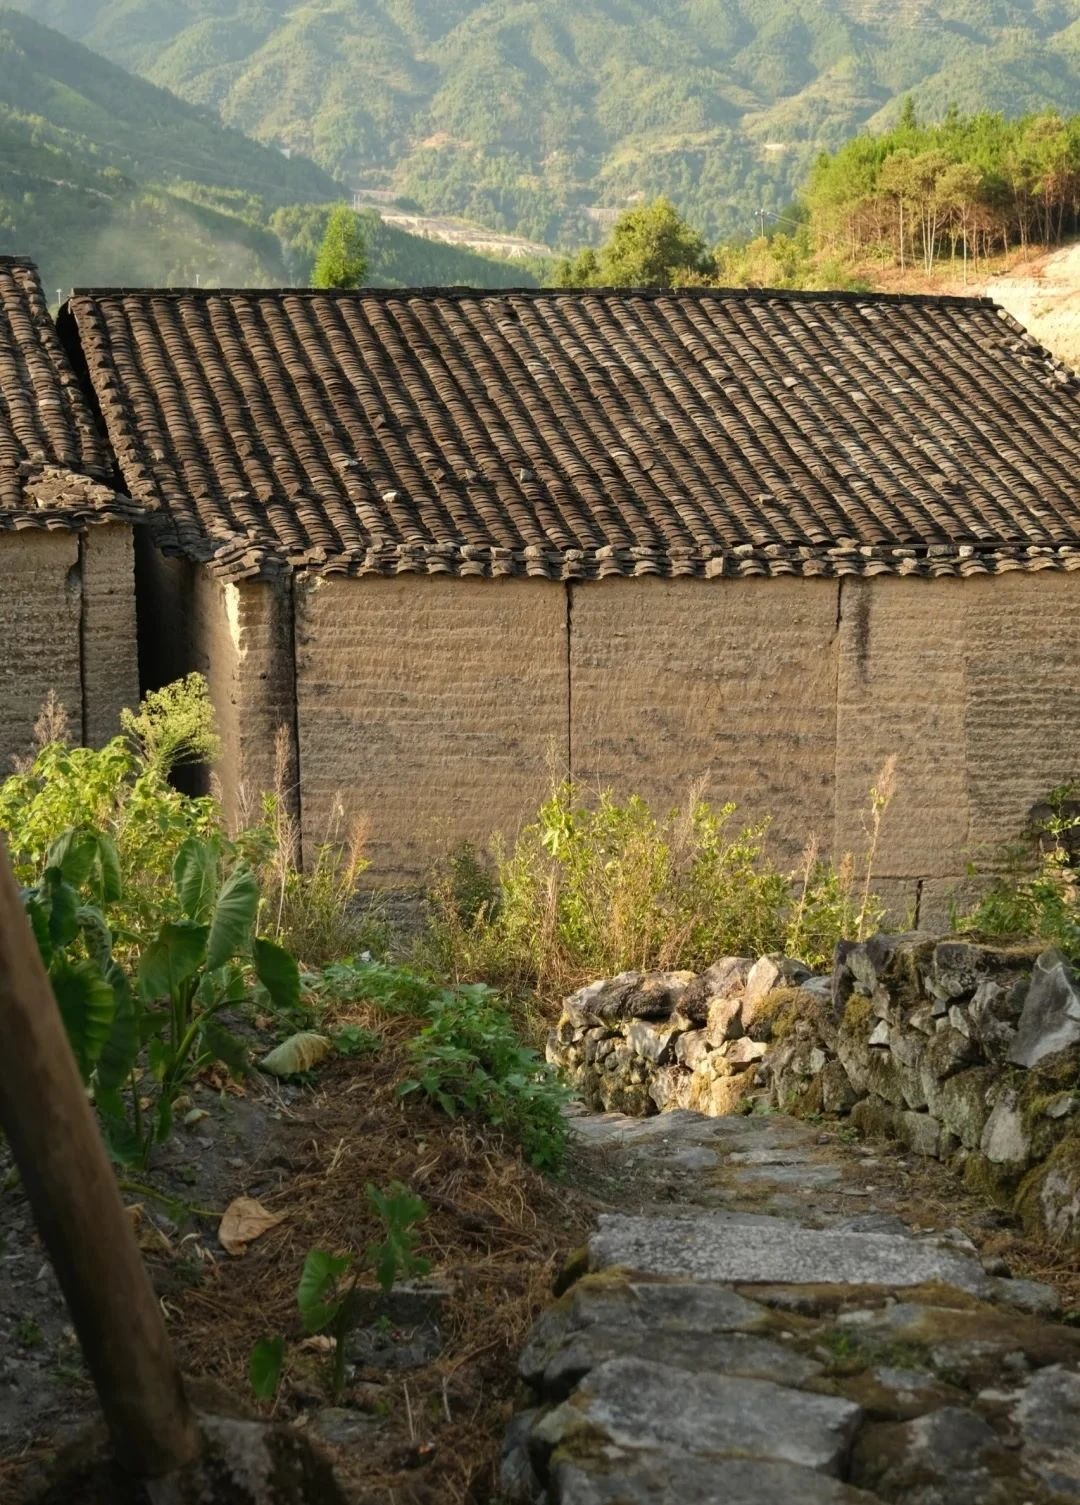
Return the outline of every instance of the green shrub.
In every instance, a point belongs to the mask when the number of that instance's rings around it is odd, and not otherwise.
[[[0,785],[0,823],[18,879],[26,885],[38,882],[49,852],[67,831],[90,830],[111,843],[118,865],[118,891],[110,921],[119,947],[181,915],[170,873],[177,854],[189,837],[209,838],[222,830],[217,801],[183,795],[168,782],[175,765],[212,755],[216,746],[206,682],[194,675],[146,698],[138,712],[124,712],[125,733],[98,749],[70,746],[61,737],[64,715],[53,702],[39,723],[41,744],[33,757]]]
[[[631,969],[702,969],[722,955],[785,951],[819,967],[827,964],[840,937],[861,935],[876,924],[883,912],[871,892],[870,875],[881,818],[892,792],[892,768],[888,765],[872,794],[871,819],[861,872],[849,857],[836,866],[823,860],[812,843],[795,875],[779,869],[767,853],[767,824],[740,825],[733,804],[716,808],[693,795],[684,806],[660,817],[638,796],[619,804],[609,792],[590,804],[572,784],[559,786],[508,852],[496,844],[487,870],[469,848],[455,853],[431,891],[431,938],[438,965],[458,978],[480,977],[509,988],[535,988],[546,996],[564,992],[586,980]]]
[[[371,962],[333,964],[306,981],[317,1008],[331,1011],[340,1005],[363,1000],[388,1017],[405,1015],[418,1021],[420,1027],[408,1047],[413,1073],[398,1087],[402,1096],[418,1092],[451,1116],[468,1113],[505,1130],[521,1147],[529,1162],[542,1169],[556,1169],[562,1162],[567,1139],[562,1109],[569,1096],[552,1068],[522,1039],[509,1006],[495,991],[483,984],[446,986],[416,968]]]
[[[977,931],[986,935],[1032,937],[1058,947],[1073,959],[1080,962],[1080,889],[1075,868],[1075,832],[1080,830],[1080,787],[1068,783],[1050,792],[1043,803],[1047,813],[1032,823],[1026,843],[1006,852],[1006,871],[995,879],[985,896],[968,914],[953,914],[952,922],[955,929]]]

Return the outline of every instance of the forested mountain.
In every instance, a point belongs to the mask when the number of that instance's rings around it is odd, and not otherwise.
[[[0,9],[0,252],[32,255],[40,264],[49,290],[91,284],[233,283],[243,285],[306,281],[313,253],[310,242],[325,220],[325,205],[342,196],[342,186],[312,162],[246,138],[239,130],[223,127],[212,110],[193,106],[12,9]],[[391,230],[368,216],[369,266],[374,281],[522,282],[520,269]]]
[[[1080,0],[306,0],[18,0],[24,9],[260,139],[306,154],[350,186],[389,187],[431,211],[464,213],[492,226],[564,246],[598,238],[611,209],[665,192],[710,239],[748,228],[760,207],[779,209],[803,180],[818,150],[837,147],[861,127],[892,124],[903,96],[913,92],[922,117],[942,116],[948,106],[1016,115],[1045,108],[1080,108]]]

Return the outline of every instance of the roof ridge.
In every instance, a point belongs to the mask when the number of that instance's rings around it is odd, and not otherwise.
[[[793,302],[877,303],[886,305],[1000,307],[992,297],[975,294],[942,294],[832,289],[813,290],[760,287],[683,287],[666,289],[652,286],[634,287],[530,288],[486,288],[423,285],[395,288],[319,289],[303,286],[255,287],[166,287],[90,286],[74,288],[69,297],[141,297],[209,299],[219,297],[279,298],[284,296],[337,299],[370,299],[381,301],[406,298],[490,301],[519,298],[535,301],[594,298],[626,300],[630,298],[669,299],[686,302],[731,299],[742,301],[779,300]]]

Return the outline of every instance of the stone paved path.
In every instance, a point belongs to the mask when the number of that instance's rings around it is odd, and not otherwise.
[[[1047,1505],[1080,1500],[1080,1330],[1056,1321],[1057,1298],[1044,1286],[1008,1279],[981,1264],[974,1246],[957,1229],[913,1230],[900,1221],[874,1183],[887,1149],[846,1144],[815,1126],[778,1116],[711,1118],[680,1111],[647,1119],[583,1115],[573,1121],[580,1152],[612,1199],[634,1210],[604,1215],[555,1304],[540,1318],[520,1361],[532,1405],[512,1424],[503,1469],[503,1495],[515,1505],[961,1505]]]

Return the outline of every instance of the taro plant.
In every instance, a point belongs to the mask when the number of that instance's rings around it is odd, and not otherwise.
[[[189,835],[178,848],[171,869],[171,901],[163,911],[174,916],[145,936],[112,922],[113,910],[123,911],[123,883],[115,842],[100,832],[75,829],[64,833],[48,850],[39,883],[24,893],[26,907],[82,1074],[91,1088],[113,1151],[122,1161],[147,1160],[154,1144],[169,1136],[175,1099],[201,1070],[217,1060],[236,1073],[245,1069],[244,1047],[220,1020],[224,1011],[245,1001],[260,984],[273,1005],[284,1013],[299,1007],[299,972],[295,960],[278,945],[255,934],[260,894],[252,871],[219,836]],[[126,963],[116,960],[117,934],[124,939]],[[147,1081],[156,1084],[152,1096],[143,1097]]]
[[[189,1081],[211,1062],[220,1061],[233,1071],[242,1072],[246,1065],[245,1051],[238,1040],[219,1022],[223,1011],[250,996],[254,974],[277,1010],[288,1013],[299,1005],[299,971],[295,960],[276,943],[255,935],[260,893],[254,874],[242,861],[223,872],[221,839],[189,837],[178,851],[172,872],[182,918],[167,924],[140,954],[137,973],[138,992],[144,1006],[148,1028],[150,1072],[159,1084],[154,1139],[166,1138],[171,1129],[173,1102]]]
[[[371,1271],[384,1294],[389,1294],[399,1278],[428,1274],[430,1263],[416,1253],[416,1226],[426,1215],[425,1203],[401,1183],[394,1183],[384,1192],[369,1184],[366,1198],[382,1224],[383,1238],[368,1245],[362,1259],[350,1253],[335,1255],[323,1249],[312,1249],[306,1257],[297,1289],[297,1303],[304,1328],[309,1335],[325,1334],[332,1340],[333,1348],[328,1388],[334,1405],[340,1400],[345,1386],[349,1334],[358,1326],[363,1309],[358,1284],[365,1267]],[[258,1398],[271,1399],[279,1385],[285,1352],[285,1340],[279,1336],[261,1340],[253,1349],[249,1361],[249,1379]]]

